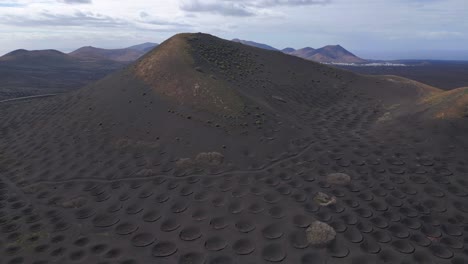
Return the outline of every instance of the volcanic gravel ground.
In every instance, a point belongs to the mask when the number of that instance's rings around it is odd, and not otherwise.
[[[135,84],[125,92],[117,82],[100,92],[91,86],[69,95],[2,103],[0,109],[0,263],[120,263],[124,264],[149,263],[271,263],[421,263],[468,264],[468,162],[467,139],[463,132],[449,138],[441,128],[413,121],[390,126],[379,126],[384,109],[378,101],[344,89],[331,93],[309,93],[309,98],[297,95],[297,90],[283,90],[281,96],[287,101],[273,100],[273,104],[286,106],[290,117],[266,111],[261,127],[253,125],[240,129],[238,120],[228,118],[219,124],[206,122],[203,113],[145,96],[146,89]],[[336,238],[325,246],[310,245],[306,230],[315,221],[326,223],[335,229]],[[181,167],[180,159],[193,159],[201,151],[213,151],[225,157],[221,164]],[[350,181],[341,184],[327,180],[327,175],[338,172],[350,175]],[[335,202],[325,206],[313,198],[320,192],[336,198]],[[291,106],[291,98],[302,98],[303,108]],[[245,108],[261,112],[260,104],[249,103]],[[257,117],[253,113],[242,122],[254,123]],[[116,104],[96,104],[103,98]]]

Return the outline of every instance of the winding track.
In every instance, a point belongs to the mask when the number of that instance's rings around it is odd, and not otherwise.
[[[38,95],[22,97],[13,98],[4,100],[1,100],[0,103],[12,102],[14,101],[27,100],[31,99],[42,98],[54,96],[59,95],[57,94],[44,94],[42,95]]]

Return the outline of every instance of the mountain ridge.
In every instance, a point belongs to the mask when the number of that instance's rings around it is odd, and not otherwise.
[[[0,100],[45,94],[61,93],[77,89],[94,81],[96,81],[115,71],[124,67],[126,63],[103,59],[99,59],[89,60],[71,56],[65,53],[55,50],[34,50],[30,51],[23,49],[19,49],[6,54],[0,58],[0,85],[2,88],[0,91]]]
[[[290,47],[280,50],[282,52],[291,55],[318,62],[325,63],[364,63],[368,61],[355,55],[344,48],[340,45],[328,45],[323,47],[316,49],[309,47],[298,49],[290,48]],[[245,40],[233,39],[232,41],[252,46],[269,50],[273,50],[277,51],[279,50],[275,48],[266,44],[250,41]]]
[[[85,46],[78,49],[69,53],[69,55],[80,58],[84,59],[99,60],[110,60],[120,62],[128,63],[132,62],[136,60],[154,48],[158,46],[158,43],[147,42],[141,44],[135,45],[125,48],[113,49],[109,49],[99,48],[91,46]]]
[[[149,42],[145,42],[145,43],[135,45],[128,47],[128,49],[137,50],[143,52],[148,52],[159,45],[158,43]]]
[[[50,49],[42,50],[31,50],[19,49],[8,53],[0,57],[0,61],[6,61],[17,62],[31,60],[37,60],[43,57],[42,63],[47,63],[51,60],[55,61],[59,60],[68,61],[72,60],[72,58],[66,54],[57,50]]]
[[[278,51],[279,50],[275,48],[266,44],[255,42],[254,41],[243,40],[235,38],[231,41],[236,42],[251,46],[260,48],[268,50]]]
[[[142,56],[144,53],[140,51],[132,49],[127,48],[119,49],[106,49],[98,48],[90,46],[86,46],[78,49],[74,51],[69,53],[70,56],[76,57],[82,59],[101,60],[105,59],[114,61],[125,62],[130,62],[135,60]]]

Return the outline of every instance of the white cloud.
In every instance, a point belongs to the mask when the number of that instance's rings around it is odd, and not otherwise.
[[[92,0],[57,0],[60,2],[68,4],[88,4],[92,3]]]
[[[226,16],[236,16],[241,17],[254,16],[262,13],[263,9],[281,6],[284,7],[293,6],[301,6],[322,5],[329,4],[331,0],[182,0],[180,6],[181,9],[188,12],[202,12],[216,14]]]
[[[460,32],[448,31],[427,31],[425,32],[421,32],[417,33],[418,36],[431,40],[441,39],[452,38],[462,38],[468,36]]]
[[[180,6],[183,11],[192,12],[203,12],[221,15],[226,16],[236,16],[241,17],[252,16],[256,14],[253,11],[241,1],[240,2],[228,1],[208,1],[190,0],[188,1],[183,1]]]

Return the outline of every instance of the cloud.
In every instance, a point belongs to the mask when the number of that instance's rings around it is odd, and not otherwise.
[[[166,26],[183,27],[188,28],[192,26],[190,25],[185,23],[181,23],[173,21],[164,20],[153,16],[144,11],[143,11],[139,13],[140,19],[137,21],[144,24],[147,24],[159,26]]]
[[[227,16],[239,16],[237,17],[253,16],[257,15],[262,9],[280,6],[299,6],[322,5],[328,4],[332,0],[220,0],[216,1],[210,0],[183,0],[180,5],[180,9],[187,12],[201,12],[210,13]]]
[[[62,2],[68,4],[91,4],[92,2],[92,0],[59,0],[57,1]]]
[[[0,7],[21,7],[24,6],[16,2],[12,1],[7,1],[0,3]]]
[[[146,32],[173,32],[188,31],[192,30],[192,25],[176,17],[167,18],[150,10],[145,10],[135,11],[129,14],[105,13],[94,11],[87,7],[81,10],[74,7],[65,7],[57,8],[52,11],[45,5],[40,9],[34,10],[32,7],[27,9],[1,13],[0,29],[4,26],[12,28],[21,31],[40,30],[42,34],[46,34],[45,32],[66,32],[65,34],[78,34],[78,32],[101,32],[106,35],[111,35],[113,31],[108,28],[118,28],[124,31],[131,32],[135,34]]]
[[[34,16],[10,15],[5,15],[0,23],[18,26],[34,27],[41,26],[68,26],[91,27],[116,27],[128,24],[127,21],[96,13],[91,12],[77,11],[71,14],[59,14],[43,10]]]
[[[248,1],[250,2],[254,5],[261,7],[265,7],[284,6],[298,6],[319,5],[323,5],[331,3],[331,0],[261,0],[257,1]]]
[[[226,1],[210,2],[194,0],[185,1],[180,5],[180,9],[184,11],[191,12],[203,12],[216,14],[228,16],[234,16],[243,17],[256,15],[252,11],[248,10],[248,9],[244,4],[240,3],[236,3],[233,1]]]
[[[450,38],[460,38],[464,37],[464,34],[460,32],[450,31],[428,31],[424,32],[420,32],[416,35],[424,39],[434,40]]]

